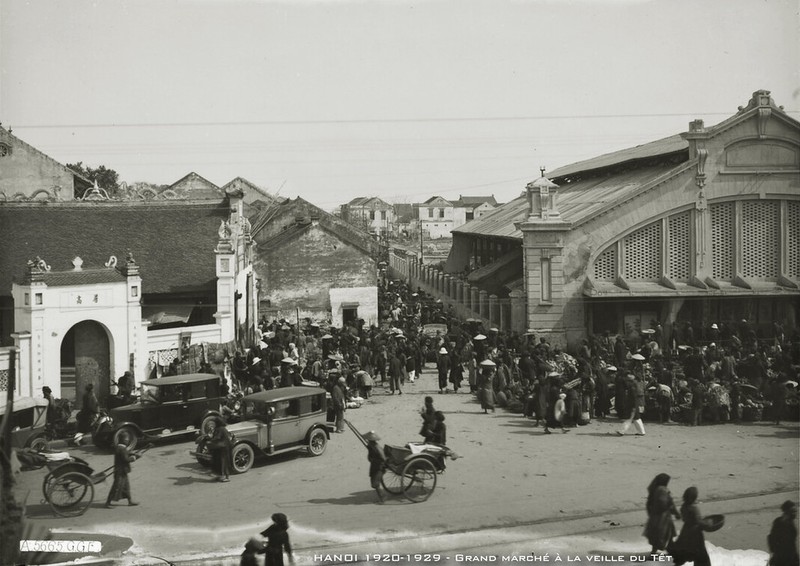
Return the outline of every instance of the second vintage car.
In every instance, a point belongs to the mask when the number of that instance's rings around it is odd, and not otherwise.
[[[318,387],[297,386],[268,390],[246,396],[241,400],[243,412],[241,422],[229,424],[227,428],[233,439],[231,454],[232,469],[237,473],[245,473],[250,469],[258,456],[270,456],[305,447],[311,456],[320,456],[325,452],[332,427],[327,421],[327,408],[326,391]],[[211,466],[211,454],[209,448],[210,434],[198,437],[195,458],[204,466]]]
[[[222,405],[225,400],[221,395],[220,377],[213,374],[186,374],[142,381],[139,402],[111,409],[106,416],[100,418],[93,434],[94,444],[105,449],[123,443],[131,450],[141,441],[191,434],[199,430],[205,433],[211,433],[221,413]]]

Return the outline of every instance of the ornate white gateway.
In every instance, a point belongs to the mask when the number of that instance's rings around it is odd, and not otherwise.
[[[119,267],[114,256],[104,266],[86,268],[78,256],[72,261],[73,269],[57,270],[38,257],[28,262],[28,273],[25,281],[13,284],[12,291],[15,307],[15,342],[19,350],[19,372],[18,395],[39,397],[43,386],[48,385],[57,397],[80,401],[86,384],[92,383],[102,406],[110,393],[112,379],[128,369],[141,376],[147,360],[147,345],[146,326],[142,321],[140,301],[142,292],[138,266],[131,255]]]

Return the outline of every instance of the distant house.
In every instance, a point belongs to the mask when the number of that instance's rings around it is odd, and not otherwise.
[[[342,205],[340,209],[341,218],[346,221],[361,227],[366,228],[371,234],[380,235],[394,232],[395,218],[394,210],[392,205],[377,197],[356,197],[346,204]]]
[[[298,197],[284,202],[253,220],[251,233],[257,245],[258,255],[254,267],[260,281],[260,314],[269,318],[331,320],[334,326],[340,327],[345,323],[362,319],[369,325],[378,323],[377,287],[377,269],[378,245],[368,233]]]
[[[407,203],[395,203],[393,206],[394,210],[395,220],[396,234],[401,237],[407,237],[418,231],[418,221],[415,215],[415,209],[413,204]]]
[[[453,203],[439,196],[433,196],[422,203],[418,203],[414,205],[417,212],[420,228],[423,233],[423,237],[433,239],[450,238],[453,227],[454,213],[454,208]]]
[[[460,195],[458,200],[453,202],[454,211],[453,216],[454,220],[453,225],[453,229],[458,228],[468,222],[482,216],[495,209],[498,205],[494,195],[488,196],[464,196]]]

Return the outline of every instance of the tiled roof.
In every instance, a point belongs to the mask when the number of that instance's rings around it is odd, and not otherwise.
[[[279,236],[284,229],[288,230],[293,227],[301,227],[313,218],[325,230],[335,235],[343,241],[357,247],[365,253],[374,256],[378,253],[377,244],[371,236],[366,232],[330,214],[298,196],[295,200],[289,200],[267,211],[252,224],[253,228],[251,233],[261,246]],[[297,230],[293,235],[302,230]],[[302,222],[297,221],[302,218]]]
[[[43,275],[43,281],[49,286],[65,286],[82,285],[102,283],[109,283],[125,281],[126,277],[116,269],[112,268],[105,268],[103,269],[86,269],[79,271],[72,270],[72,271],[49,272]]]
[[[99,268],[114,254],[123,263],[128,249],[140,267],[144,293],[208,292],[216,287],[215,249],[218,241],[218,229],[221,221],[230,218],[227,199],[214,202],[111,202],[47,204],[0,204],[0,290],[0,296],[11,295],[11,281],[23,281],[27,271],[27,261],[39,255],[55,271],[71,269],[73,257],[81,256],[85,269]]]
[[[438,201],[439,202],[446,206],[452,206],[452,203],[446,199],[442,197],[438,196],[433,196],[428,199],[422,203],[420,204],[425,205],[429,205],[434,203]]]
[[[280,198],[255,184],[242,177],[237,177],[222,186],[221,190],[227,194],[230,191],[242,190],[245,194],[246,198],[248,193],[255,196],[251,198],[255,202],[261,201],[264,202],[269,202],[285,200]]]
[[[474,208],[482,204],[487,203],[491,204],[493,207],[498,205],[494,195],[488,196],[462,196],[460,195],[458,200],[453,202],[453,205],[457,207],[470,207]]]
[[[177,194],[192,199],[222,199],[226,194],[216,185],[194,172],[191,172],[168,187]]]

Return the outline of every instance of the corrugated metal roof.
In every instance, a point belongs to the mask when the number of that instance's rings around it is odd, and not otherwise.
[[[575,223],[599,212],[608,205],[633,194],[643,186],[674,169],[676,164],[669,162],[623,171],[608,177],[593,177],[565,185],[558,190],[557,207],[564,221]],[[495,210],[454,230],[455,233],[518,239],[522,240],[522,234],[513,224],[526,220],[528,216],[528,197],[524,194]]]
[[[559,168],[547,174],[551,180],[581,172],[586,172],[631,161],[675,153],[679,151],[688,150],[688,143],[679,133],[672,136],[637,146],[606,154]]]

